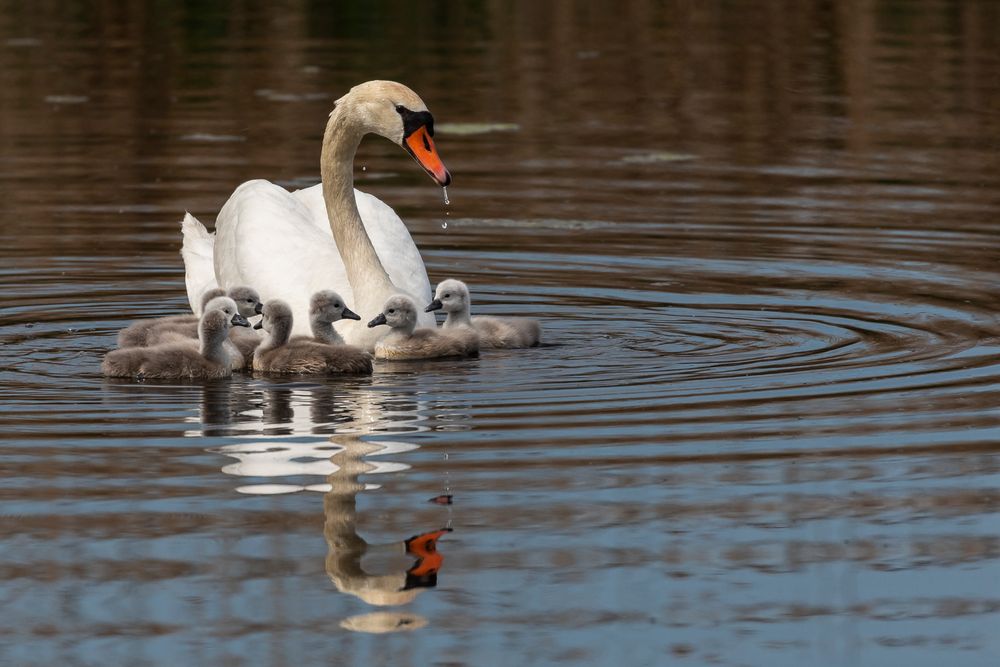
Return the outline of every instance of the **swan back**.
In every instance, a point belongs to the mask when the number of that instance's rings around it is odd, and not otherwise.
[[[216,277],[213,258],[215,237],[190,213],[186,213],[181,223],[182,237],[182,247],[181,252],[185,268],[185,282],[188,299],[192,312],[200,317],[202,304],[201,295],[208,290],[219,286]]]

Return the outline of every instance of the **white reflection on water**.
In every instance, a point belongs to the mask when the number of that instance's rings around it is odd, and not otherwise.
[[[207,389],[197,423],[200,428],[185,431],[185,436],[227,435],[240,441],[208,450],[237,460],[220,468],[224,474],[247,478],[268,478],[267,482],[240,485],[235,489],[240,493],[270,495],[307,491],[328,492],[330,483],[308,482],[275,483],[274,478],[326,477],[339,469],[330,458],[344,450],[344,440],[379,432],[414,433],[428,430],[421,415],[421,404],[410,397],[388,396],[365,388],[346,393],[325,385],[308,386],[266,385],[258,390],[235,390],[230,386]],[[417,448],[417,444],[393,440],[368,440],[366,456],[380,456],[404,453]],[[367,474],[380,474],[405,471],[409,464],[390,461],[372,462]],[[333,430],[333,435],[317,438],[316,433]]]
[[[389,394],[359,387],[349,391],[324,385],[309,387],[268,386],[237,390],[228,385],[205,390],[199,429],[186,431],[185,436],[225,435],[237,441],[207,450],[236,460],[220,467],[223,474],[245,479],[267,479],[234,487],[237,493],[252,495],[282,495],[306,491],[323,493],[324,524],[323,535],[328,548],[323,569],[338,592],[351,595],[374,607],[398,607],[412,603],[423,590],[435,587],[444,558],[437,550],[438,539],[452,530],[450,526],[383,543],[370,543],[358,533],[357,494],[382,487],[360,479],[364,476],[407,471],[410,464],[370,458],[407,453],[419,448],[415,442],[368,438],[389,432],[395,435],[426,431],[428,406],[414,395]],[[350,631],[378,634],[413,630],[429,624],[426,618],[402,609],[383,610],[342,618],[339,626]],[[316,433],[334,429],[332,434],[318,437]]]

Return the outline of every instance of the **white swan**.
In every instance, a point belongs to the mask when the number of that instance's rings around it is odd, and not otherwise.
[[[215,238],[189,213],[182,223],[184,258],[189,299],[195,306],[198,294],[211,287],[245,284],[256,288],[264,300],[280,298],[292,307],[296,334],[308,335],[310,294],[332,286],[362,314],[378,313],[384,301],[393,294],[406,293],[422,304],[431,300],[430,284],[423,261],[404,224],[391,208],[373,196],[353,190],[353,160],[362,136],[374,132],[404,147],[439,185],[447,186],[451,179],[433,144],[433,119],[418,96],[402,84],[386,81],[372,81],[357,86],[336,102],[326,127],[321,154],[321,184],[294,193],[265,180],[249,181],[239,186],[217,215]],[[360,322],[342,320],[336,326],[347,343],[372,350],[378,335]],[[433,315],[420,313],[420,326],[434,327]]]

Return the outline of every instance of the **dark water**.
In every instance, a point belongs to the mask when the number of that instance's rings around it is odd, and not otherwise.
[[[1000,7],[994,2],[879,2],[381,3],[340,6],[306,2],[66,3],[0,3],[0,455],[0,663],[12,665],[511,665],[542,664],[995,665],[1000,655]],[[455,178],[450,207],[407,155],[382,139],[366,140],[357,158],[357,184],[395,207],[413,232],[434,281],[454,275],[472,284],[479,312],[539,317],[552,348],[489,353],[474,361],[380,365],[371,379],[282,381],[245,377],[206,386],[110,382],[97,373],[116,330],[135,318],[185,310],[178,221],[187,209],[209,223],[237,183],[262,176],[294,188],[317,183],[319,142],[332,99],[370,77],[401,80],[420,93],[437,117],[438,147]],[[427,502],[449,493],[452,506]]]

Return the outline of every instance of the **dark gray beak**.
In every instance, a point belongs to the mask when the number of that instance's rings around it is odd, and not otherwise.
[[[345,306],[342,311],[341,317],[344,319],[356,320],[360,321],[361,317],[357,314]]]
[[[240,314],[236,312],[231,320],[231,325],[238,326],[249,327],[250,325],[247,319]]]
[[[255,306],[254,312],[257,314],[262,314],[263,305],[262,303],[258,301]]]
[[[385,313],[381,313],[369,322],[367,326],[370,328],[380,325],[386,324],[386,318],[384,314]]]
[[[440,310],[443,306],[442,302],[438,299],[435,298],[425,309],[425,312],[430,312]]]
[[[263,320],[262,319],[256,323],[253,327],[254,330],[259,330],[263,329],[263,323],[262,325]]]

